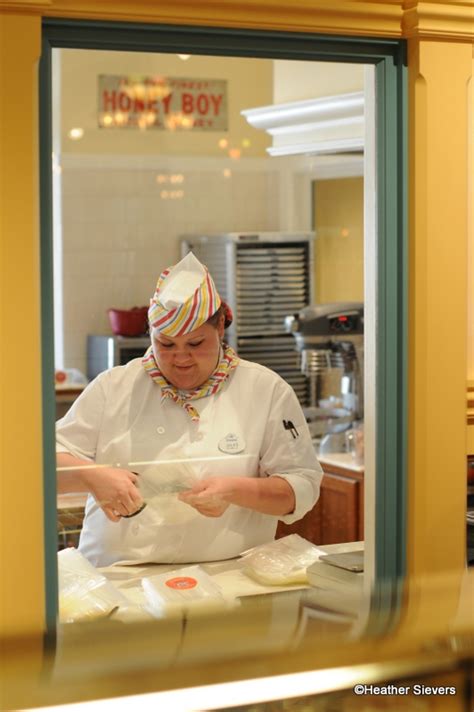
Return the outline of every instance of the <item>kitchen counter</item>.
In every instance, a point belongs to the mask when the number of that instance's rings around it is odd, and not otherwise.
[[[145,596],[142,586],[142,579],[169,572],[180,576],[180,570],[198,564],[143,564],[132,566],[110,566],[99,570],[128,601],[128,605],[121,608],[114,614],[114,618],[126,622],[154,617],[147,609]],[[307,588],[307,584],[299,584],[276,586],[265,586],[250,578],[243,571],[243,566],[239,558],[226,561],[206,562],[198,565],[220,588],[225,601],[219,607],[232,609],[239,606],[242,598],[248,596],[256,596],[287,591],[295,591]],[[187,610],[181,609],[178,617],[186,617],[193,613],[192,603]]]
[[[265,594],[301,588],[308,588],[309,584],[294,584],[277,586],[271,585],[264,585],[250,578],[243,572],[244,562],[240,557],[228,560],[200,563],[199,566],[221,586],[225,594],[230,597],[236,597]],[[127,596],[130,596],[130,592],[141,587],[141,579],[145,576],[149,577],[157,574],[175,571],[193,564],[153,564],[126,565],[114,565],[99,569],[118,589],[127,592]],[[340,553],[363,549],[363,542],[349,542],[347,543],[337,544],[318,547],[322,553]],[[142,595],[138,596],[134,593],[130,599],[143,601]]]
[[[324,454],[318,455],[318,459],[324,470],[324,464],[331,465],[346,470],[350,470],[359,473],[364,473],[364,464],[358,464],[351,453],[328,453]]]
[[[333,581],[334,567],[322,564],[322,573],[317,579],[316,584],[320,579],[320,585],[315,586],[314,576],[311,585],[303,583],[279,585],[264,585],[244,574],[244,562],[240,557],[230,560],[200,563],[200,568],[219,586],[224,600],[216,603],[217,610],[233,610],[245,605],[245,598],[264,597],[267,601],[264,606],[270,609],[284,607],[292,622],[292,630],[297,621],[302,601],[310,601],[320,612],[322,618],[326,618],[330,610],[340,622],[346,619],[348,623],[356,617],[362,593],[362,586],[358,591],[347,585],[347,594]],[[101,592],[98,588],[94,591],[103,600],[109,602],[109,610],[116,604],[116,609],[112,615],[113,620],[128,623],[155,618],[149,611],[141,579],[164,573],[172,572],[179,576],[180,570],[196,564],[138,564],[128,566],[114,565],[96,570],[107,578],[107,582]],[[199,607],[194,607],[192,603],[185,606],[173,606],[164,617],[181,618],[186,619],[202,613]],[[347,543],[318,547],[322,553],[335,553],[363,549],[363,542],[351,542]],[[362,574],[344,573],[355,580],[360,580]],[[282,593],[291,594],[283,598],[273,595]],[[326,566],[328,570],[328,577],[324,576]],[[71,614],[70,606],[67,613]]]

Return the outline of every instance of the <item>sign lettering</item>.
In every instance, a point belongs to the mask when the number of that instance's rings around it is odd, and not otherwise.
[[[182,78],[159,76],[146,77],[107,75],[98,75],[98,122],[100,128],[135,128],[144,129],[226,131],[228,127],[227,94],[227,80]]]

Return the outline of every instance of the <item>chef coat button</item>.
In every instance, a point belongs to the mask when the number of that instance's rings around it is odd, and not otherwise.
[[[134,523],[132,527],[132,533],[135,535],[137,535],[139,531],[139,525],[136,523]]]
[[[165,433],[165,431],[164,427],[160,426],[157,428],[157,432],[160,436],[161,435]]]
[[[203,439],[203,435],[202,433],[198,433],[196,436],[196,440],[199,441],[201,441]]]

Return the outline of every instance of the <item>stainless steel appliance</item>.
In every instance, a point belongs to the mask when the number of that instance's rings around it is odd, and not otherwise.
[[[261,363],[279,373],[294,389],[302,405],[308,405],[308,379],[301,370],[294,349],[294,340],[285,327],[285,318],[289,313],[301,310],[313,300],[313,233],[292,233],[260,232],[256,233],[230,233],[203,235],[187,235],[182,238],[182,256],[191,250],[208,268],[212,274],[221,297],[228,303],[234,314],[234,322],[226,333],[227,340],[238,352],[241,357]]]
[[[150,344],[150,336],[136,337],[130,337],[103,335],[88,335],[87,340],[87,378],[91,380],[104,370],[120,365],[124,365],[131,360],[142,356]]]
[[[353,421],[363,420],[364,409],[363,398],[363,345],[364,311],[363,304],[358,301],[307,306],[296,314],[285,319],[286,330],[294,336],[297,351],[301,354],[300,366],[302,373],[309,379],[309,404],[304,410],[313,438],[319,439],[322,451],[344,451],[344,431],[350,428]],[[327,435],[337,435],[332,438]]]

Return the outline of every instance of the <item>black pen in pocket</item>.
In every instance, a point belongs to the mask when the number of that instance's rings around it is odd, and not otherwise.
[[[293,438],[294,439],[296,439],[299,435],[299,434],[296,428],[292,422],[293,421],[289,421],[283,420],[283,425],[285,429],[290,431]]]

